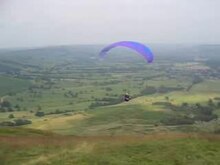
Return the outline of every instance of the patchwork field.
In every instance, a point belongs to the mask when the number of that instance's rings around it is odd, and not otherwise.
[[[0,164],[113,164],[199,164],[220,164],[218,156],[220,151],[220,134],[220,69],[212,63],[219,60],[218,56],[210,56],[210,59],[198,61],[198,56],[203,59],[207,52],[199,47],[194,47],[199,50],[196,54],[191,48],[179,47],[177,52],[172,50],[165,50],[161,47],[154,48],[156,56],[154,64],[147,64],[141,58],[137,58],[132,52],[120,50],[113,52],[104,60],[97,59],[97,51],[101,48],[97,46],[74,46],[72,47],[59,47],[12,51],[0,53]],[[131,96],[130,102],[124,102],[123,97],[126,92]],[[186,48],[190,55],[185,55]]]

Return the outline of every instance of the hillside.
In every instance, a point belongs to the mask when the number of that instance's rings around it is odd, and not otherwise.
[[[43,164],[89,164],[135,164],[135,162],[139,162],[139,164],[144,164],[148,161],[148,164],[183,164],[211,164],[216,165],[220,163],[219,155],[220,153],[219,146],[220,148],[220,136],[215,135],[203,134],[163,133],[158,133],[142,136],[98,136],[80,137],[52,135],[38,132],[34,135],[36,132],[30,135],[30,130],[26,130],[26,135],[24,129],[20,130],[16,130],[16,137],[14,132],[8,133],[3,136],[0,136],[0,146],[1,144],[0,152],[1,154],[0,159],[1,165],[22,164],[32,165]],[[6,130],[0,129],[0,134]]]
[[[141,57],[137,56],[132,52],[121,49],[114,50],[106,59],[100,60],[97,56],[97,52],[102,45],[80,45],[76,46],[50,47],[37,49],[4,51],[0,52],[0,143],[0,164],[108,164],[143,164],[147,163],[152,164],[220,164],[219,160],[220,104],[220,75],[219,67],[213,66],[211,61],[216,61],[218,49],[207,46],[175,46],[152,45],[155,55],[155,62],[151,64],[146,64]],[[129,102],[123,102],[123,95],[128,92],[131,97]],[[210,48],[214,53],[208,59],[203,56]]]

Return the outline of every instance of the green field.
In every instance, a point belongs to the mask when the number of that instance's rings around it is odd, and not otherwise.
[[[220,148],[220,137],[216,135],[211,136],[207,134],[192,134],[162,133],[158,133],[142,136],[95,136],[79,137],[54,135],[47,132],[42,132],[31,130],[27,130],[25,135],[25,130],[21,129],[8,130],[0,129],[0,134],[5,136],[0,136],[1,143],[0,154],[1,152],[0,160],[2,165],[21,164],[34,165],[40,164],[44,165],[49,164],[97,164],[125,164],[123,165],[132,164],[148,164],[152,165],[165,164],[169,165],[180,164],[196,164],[194,165],[209,164],[216,165],[220,163],[219,155],[220,153],[219,146]]]
[[[99,46],[75,46],[71,47],[57,47],[14,51],[0,54],[0,95],[1,99],[0,106],[0,164],[107,164],[204,164],[220,164],[218,156],[220,151],[219,140],[220,126],[219,122],[220,110],[220,71],[218,67],[212,65],[212,60],[217,62],[218,57],[211,57],[205,61],[196,61],[197,57],[203,51],[187,55],[182,58],[173,58],[177,56],[182,57],[185,51],[180,48],[179,53],[161,49],[163,53],[158,53],[155,63],[147,64],[141,59],[126,51],[120,50],[114,52],[103,61],[98,59],[97,52],[100,48]],[[123,96],[127,91],[132,99],[128,102],[123,102]],[[188,51],[192,50],[191,46]]]
[[[31,82],[30,81],[21,79],[13,78],[6,76],[0,76],[0,96],[4,96],[9,94],[9,95],[11,94],[12,95],[16,93],[21,92],[26,89],[27,89],[30,84],[31,86]]]

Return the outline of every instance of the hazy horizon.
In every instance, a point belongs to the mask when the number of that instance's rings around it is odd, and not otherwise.
[[[88,45],[107,44],[115,41],[128,40],[134,40],[149,44],[220,44],[220,12],[218,8],[220,1],[214,0],[192,0],[194,1],[187,0],[183,1],[171,0],[151,0],[147,1],[143,0],[138,1],[132,0],[93,0],[92,2],[88,0],[83,0],[75,2],[68,0],[61,1],[57,0],[0,0],[0,49],[5,48],[22,48],[41,47],[67,45]]]

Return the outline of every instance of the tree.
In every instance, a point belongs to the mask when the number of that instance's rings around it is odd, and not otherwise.
[[[41,117],[45,115],[45,113],[40,111],[39,111],[35,113],[35,116]]]
[[[187,107],[188,105],[188,103],[184,102],[182,103],[182,107]]]
[[[3,101],[1,104],[2,107],[6,107],[7,108],[11,107],[11,103],[8,101]]]
[[[208,104],[210,106],[214,106],[214,103],[212,99],[209,99]]]
[[[218,102],[217,105],[217,107],[220,107],[220,102]]]
[[[169,97],[167,96],[165,96],[165,100],[168,101],[169,101]]]
[[[195,104],[197,108],[201,108],[201,104],[199,103],[197,103]]]
[[[33,122],[31,120],[21,119],[16,119],[15,121],[14,119],[15,125],[15,126],[26,125],[26,124],[30,124]]]
[[[15,115],[11,114],[7,117],[10,119],[14,118],[14,116]]]
[[[17,103],[15,106],[16,109],[20,109],[20,107]]]

